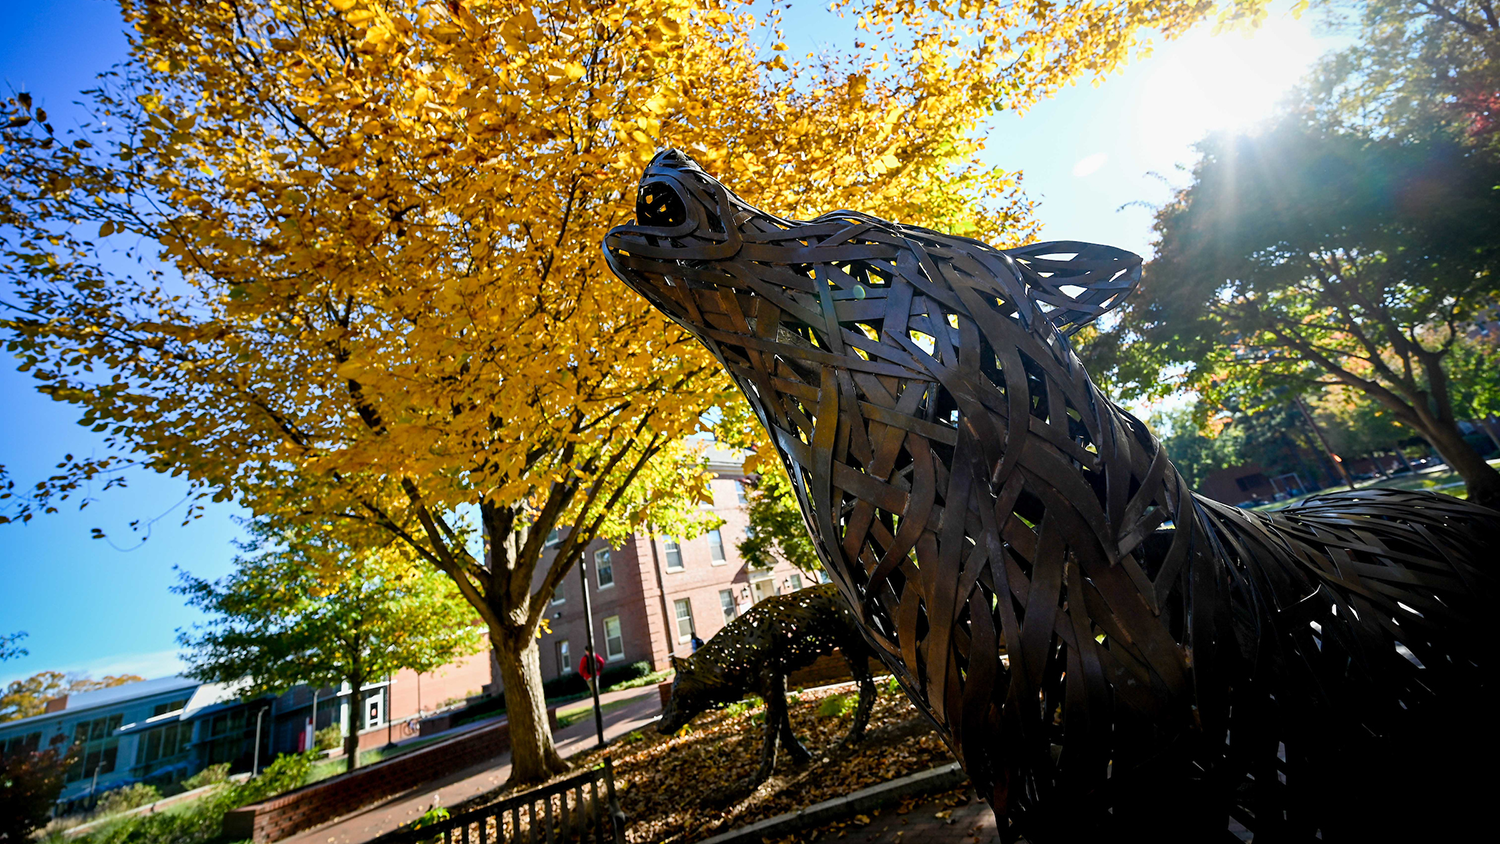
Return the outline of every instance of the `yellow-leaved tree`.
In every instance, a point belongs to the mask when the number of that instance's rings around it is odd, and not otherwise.
[[[183,476],[198,492],[272,517],[386,532],[451,578],[485,623],[507,696],[516,784],[540,780],[564,768],[546,728],[536,637],[550,594],[591,540],[619,538],[648,519],[672,532],[692,532],[704,478],[701,458],[682,441],[731,396],[714,360],[604,270],[601,235],[633,214],[637,174],[659,146],[678,145],[761,206],[797,216],[846,207],[998,241],[1017,242],[1035,231],[1014,176],[978,164],[974,126],[992,108],[1021,108],[1077,75],[1106,73],[1131,53],[1142,25],[1173,33],[1214,12],[1211,2],[1063,2],[843,4],[870,40],[789,62],[774,13],[758,18],[738,0],[515,2],[468,0],[120,0],[132,40],[129,60],[86,95],[93,122],[59,133],[27,96],[5,104],[0,201],[9,347],[54,398],[74,403],[115,452],[74,461],[10,504],[5,520],[25,520],[92,483],[107,486],[131,465]],[[478,505],[485,550],[472,552],[455,514]],[[554,561],[538,573],[549,532],[571,525]]]

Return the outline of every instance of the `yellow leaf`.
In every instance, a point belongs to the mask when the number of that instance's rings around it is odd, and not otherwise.
[[[567,77],[571,80],[577,80],[583,77],[585,73],[583,65],[577,62],[571,62],[565,65],[564,70]]]
[[[359,0],[331,0],[331,2],[336,11],[345,12],[354,7]]]
[[[111,235],[116,231],[116,227],[114,221],[105,221],[101,226],[99,230],[99,237],[107,237]]]

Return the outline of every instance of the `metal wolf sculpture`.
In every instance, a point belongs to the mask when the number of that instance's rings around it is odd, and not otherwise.
[[[798,764],[811,757],[792,732],[785,694],[785,675],[838,648],[848,662],[860,689],[853,725],[841,744],[850,744],[861,740],[877,693],[867,663],[874,655],[858,629],[857,621],[832,584],[822,584],[764,600],[726,626],[689,658],[671,660],[676,673],[671,695],[657,729],[666,735],[677,731],[706,708],[743,699],[748,691],[759,695],[766,703],[765,733],[760,766],[752,778],[752,784],[763,782],[774,771],[778,742]]]
[[[1106,399],[1090,380],[1065,337],[1119,303],[1139,280],[1140,258],[1115,248],[1068,241],[1009,250],[843,210],[805,222],[778,218],[750,206],[678,152],[655,157],[641,181],[637,222],[611,230],[604,242],[610,269],[710,348],[744,392],[784,460],[821,557],[881,658],[939,729],[1001,821],[1003,835],[1041,842],[1080,840],[1103,833],[1139,833],[1159,842],[1227,840],[1231,816],[1263,841],[1384,840],[1457,822],[1483,804],[1471,766],[1493,764],[1496,720],[1482,701],[1495,687],[1491,648],[1499,512],[1435,494],[1381,491],[1326,495],[1270,516],[1224,506],[1192,493],[1144,425]]]

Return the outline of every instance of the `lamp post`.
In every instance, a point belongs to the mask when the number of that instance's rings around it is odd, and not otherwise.
[[[581,587],[586,626],[586,645],[585,664],[594,674],[592,679],[585,677],[588,681],[592,697],[597,736],[598,748],[606,746],[603,728],[601,707],[598,688],[601,671],[596,666],[592,620],[592,612],[587,573],[587,555],[581,555],[579,565]]]
[[[253,756],[252,777],[258,775],[258,768],[262,729],[262,721],[265,713],[269,707],[262,706],[257,715]]]

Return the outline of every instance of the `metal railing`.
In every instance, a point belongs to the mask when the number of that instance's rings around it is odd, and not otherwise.
[[[611,759],[605,756],[602,766],[586,770],[547,786],[514,795],[492,804],[462,813],[418,829],[405,830],[380,837],[379,844],[422,844],[439,841],[443,844],[556,844],[588,841],[624,844],[625,817],[617,801]]]

